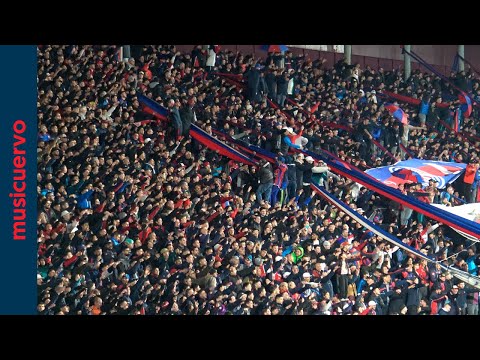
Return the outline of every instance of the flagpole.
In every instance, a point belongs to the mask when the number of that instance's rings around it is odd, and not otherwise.
[[[122,61],[125,58],[129,59],[131,57],[130,46],[131,45],[123,45],[122,50],[123,48]]]
[[[351,65],[352,46],[353,45],[344,45],[344,50],[345,50],[344,54],[345,62],[349,65]]]
[[[458,45],[458,51],[457,51],[460,56],[458,60],[458,72],[464,71],[464,60],[463,62],[464,56],[464,45]]]
[[[411,60],[409,54],[408,54],[411,50],[411,45],[404,45],[404,50],[405,48],[406,52],[404,52],[404,66],[405,76],[404,80],[407,81],[411,74]]]

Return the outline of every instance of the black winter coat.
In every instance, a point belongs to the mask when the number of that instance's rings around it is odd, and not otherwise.
[[[260,181],[261,184],[266,184],[272,182],[273,184],[273,174],[272,169],[270,164],[266,164],[268,165],[264,166],[260,169],[258,173],[258,177]]]

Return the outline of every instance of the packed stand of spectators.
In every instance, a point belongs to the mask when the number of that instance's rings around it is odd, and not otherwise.
[[[42,314],[178,314],[221,315],[226,314],[293,315],[478,314],[478,290],[444,272],[438,264],[427,263],[373,235],[354,220],[311,192],[309,184],[315,181],[381,227],[435,259],[477,276],[480,248],[449,229],[333,173],[329,167],[294,152],[294,148],[330,152],[364,170],[409,157],[399,146],[402,141],[416,158],[468,162],[473,172],[445,191],[439,191],[433,181],[427,188],[414,184],[400,190],[428,201],[456,205],[476,201],[478,153],[475,147],[444,128],[439,119],[452,123],[450,111],[436,107],[434,103],[451,101],[452,109],[458,105],[449,84],[431,75],[416,72],[405,82],[400,71],[363,69],[340,62],[328,69],[323,60],[312,61],[292,54],[270,54],[265,61],[214,46],[198,46],[190,53],[181,53],[173,46],[142,46],[126,62],[117,60],[117,46],[41,46],[38,50],[38,312]],[[257,167],[236,163],[196,142],[188,135],[192,122],[210,134],[216,129],[242,142],[267,149],[277,155],[275,165],[261,160]],[[383,107],[382,89],[425,100],[420,107],[401,105],[411,118],[410,127],[401,125]],[[143,94],[169,109],[166,121],[158,120],[141,109],[137,94]],[[479,82],[472,73],[452,75],[455,82],[480,100]],[[464,131],[477,132],[478,109],[462,123]],[[244,88],[217,73],[243,75]],[[356,130],[352,135],[343,129],[329,128],[325,123],[345,124]],[[390,158],[372,142],[374,137],[396,157]],[[280,106],[274,110],[267,98]]]

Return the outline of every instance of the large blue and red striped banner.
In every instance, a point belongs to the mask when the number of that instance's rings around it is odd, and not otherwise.
[[[263,159],[272,163],[276,163],[276,157],[277,155],[271,152],[259,147],[252,145],[246,143],[242,141],[234,139],[229,135],[215,129],[212,129],[212,132],[225,141],[232,144],[239,150],[245,154],[249,154],[249,156],[260,159]]]
[[[168,115],[168,109],[167,109],[159,104],[155,101],[141,94],[138,94],[137,97],[139,102],[142,106],[142,110],[145,112],[150,114],[161,120],[166,120]]]
[[[193,138],[201,143],[210,149],[216,151],[221,154],[231,159],[240,163],[256,166],[256,161],[237,150],[234,149],[220,140],[210,135],[196,125],[192,124],[190,130],[190,134]]]

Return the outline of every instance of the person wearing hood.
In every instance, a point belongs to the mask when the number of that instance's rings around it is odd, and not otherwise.
[[[292,259],[294,264],[297,264],[302,259],[304,255],[304,251],[303,247],[300,246],[296,246],[292,253]]]

